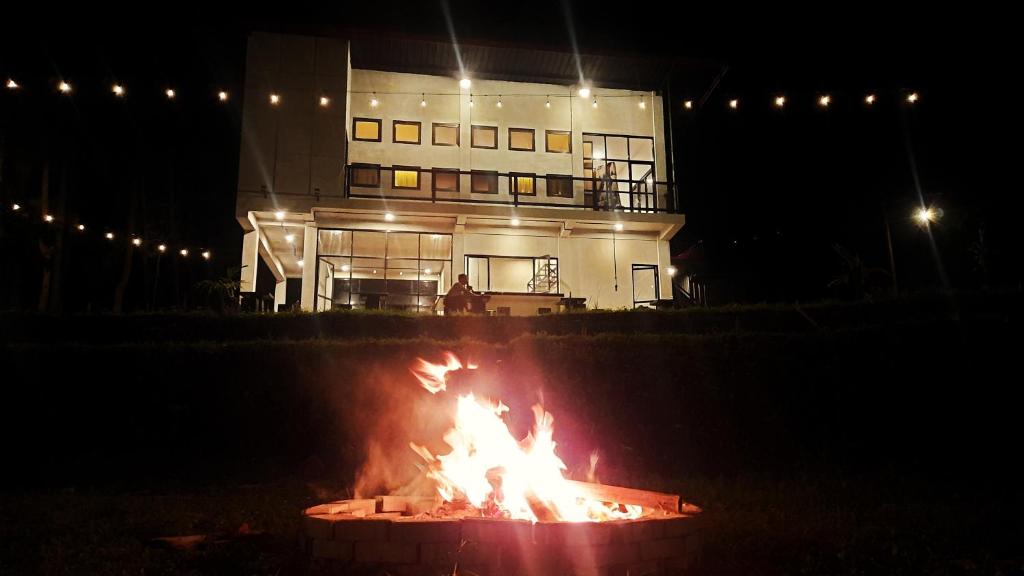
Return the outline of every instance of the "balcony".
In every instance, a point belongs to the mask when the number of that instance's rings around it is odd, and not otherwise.
[[[600,170],[588,170],[595,175],[588,177],[578,177],[562,174],[544,174],[427,168],[365,164],[346,165],[345,194],[348,198],[421,201],[425,202],[520,206],[640,213],[677,213],[678,202],[674,185],[654,180],[652,170],[634,174],[633,180],[601,175]]]

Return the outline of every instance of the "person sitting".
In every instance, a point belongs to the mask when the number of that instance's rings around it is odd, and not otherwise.
[[[446,295],[444,301],[444,311],[445,315],[456,313],[465,312],[469,307],[471,297],[475,296],[471,286],[468,285],[468,276],[465,274],[460,274],[457,281],[450,289]]]

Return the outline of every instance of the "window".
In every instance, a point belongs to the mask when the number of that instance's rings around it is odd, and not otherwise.
[[[441,169],[435,168],[432,173],[433,187],[433,191],[458,192],[460,188],[460,175],[458,170],[452,169]]]
[[[420,188],[419,177],[419,167],[394,166],[393,171],[393,187],[396,189],[414,189],[418,190]]]
[[[510,173],[511,181],[511,190],[520,195],[536,195],[535,174],[530,174]]]
[[[350,179],[350,185],[360,187],[379,187],[380,183],[380,165],[359,164],[351,166]]]
[[[465,268],[471,286],[476,290],[512,293],[558,293],[559,286],[558,271],[558,258],[549,256],[531,257],[518,257],[467,254]]]
[[[432,144],[439,146],[459,146],[460,142],[459,124],[455,123],[432,123]]]
[[[479,126],[473,125],[471,132],[471,146],[477,148],[498,149],[497,136],[497,126]]]
[[[381,142],[381,119],[357,118],[353,118],[353,127],[352,131],[353,139],[359,141],[368,141]]]
[[[535,151],[535,133],[533,129],[515,128],[508,128],[508,150],[531,151]]]
[[[571,131],[545,130],[546,148],[546,152],[561,153],[571,153]]]
[[[421,123],[413,121],[405,121],[395,120],[393,123],[393,143],[421,144]]]
[[[561,175],[548,175],[546,179],[546,188],[547,196],[552,197],[573,198],[573,182],[571,176]]]
[[[497,194],[498,190],[498,173],[494,171],[473,171],[471,174],[471,192],[476,193]]]

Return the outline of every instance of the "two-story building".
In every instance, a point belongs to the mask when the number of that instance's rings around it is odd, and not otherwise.
[[[496,313],[538,314],[574,303],[604,309],[641,307],[672,297],[669,241],[683,226],[672,171],[670,114],[663,100],[663,72],[656,62],[613,56],[590,56],[506,46],[467,46],[438,41],[383,38],[320,38],[254,33],[248,45],[236,217],[245,230],[242,258],[242,292],[254,291],[258,274],[273,274],[276,308],[300,303],[303,310],[374,307],[432,312],[459,274],[466,273],[474,290],[490,295],[485,308]]]

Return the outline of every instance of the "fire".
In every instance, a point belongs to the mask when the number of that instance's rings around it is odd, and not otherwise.
[[[452,451],[436,456],[423,446],[410,445],[425,460],[427,476],[433,480],[442,498],[448,503],[467,503],[484,515],[529,520],[597,521],[639,517],[643,511],[640,506],[606,503],[584,497],[565,476],[566,466],[556,452],[556,443],[553,438],[553,417],[538,404],[533,407],[535,420],[532,432],[519,441],[512,434],[505,419],[510,409],[504,404],[477,397],[470,393],[457,397],[453,426],[442,438]],[[412,371],[430,394],[446,391],[448,373],[462,368],[462,363],[452,353],[445,353],[445,364],[433,364],[421,359]]]

